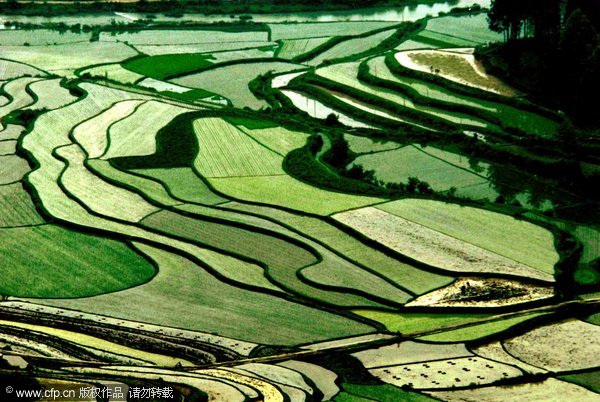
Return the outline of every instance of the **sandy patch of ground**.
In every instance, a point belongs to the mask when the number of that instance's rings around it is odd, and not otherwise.
[[[466,49],[460,49],[462,52],[439,50],[420,50],[400,52],[396,54],[396,60],[402,65],[407,68],[437,75],[461,84],[481,89],[501,95],[510,97],[519,96],[518,92],[497,78],[487,74],[480,63],[476,61],[474,55],[467,52]]]
[[[554,295],[553,287],[547,286],[538,286],[512,280],[489,278],[466,277],[459,279],[453,283],[441,289],[436,290],[421,296],[407,304],[406,307],[426,306],[445,307],[495,307],[513,305],[548,298]]]

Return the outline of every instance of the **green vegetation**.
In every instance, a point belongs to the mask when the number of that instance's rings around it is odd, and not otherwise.
[[[289,62],[285,62],[278,59],[264,58],[266,59],[246,59],[216,64],[211,68],[203,71],[191,73],[187,75],[181,75],[177,78],[173,78],[171,81],[176,84],[192,88],[196,88],[206,90],[223,96],[231,101],[234,106],[241,108],[248,107],[253,109],[257,109],[268,106],[266,102],[258,100],[252,93],[248,87],[248,84],[259,75],[265,74],[268,72],[281,72],[297,70],[305,67],[301,65]]]
[[[557,378],[566,381],[582,386],[595,392],[600,394],[600,370],[590,372],[558,376]]]
[[[458,195],[463,191],[469,191],[469,195],[473,198],[487,198],[491,200],[497,198],[497,193],[490,187],[481,189],[480,194],[471,192],[473,187],[480,184],[488,183],[487,179],[479,174],[456,166],[422,152],[418,147],[408,146],[399,149],[358,156],[349,166],[360,165],[367,170],[373,170],[375,177],[379,180],[389,183],[405,182],[410,177],[416,177],[428,183],[434,191],[442,192],[447,191],[454,187]]]
[[[15,183],[13,184],[0,186],[0,228],[26,226],[40,224],[44,222],[35,209],[34,205],[21,183]]]
[[[159,265],[159,270],[155,279],[148,283],[122,292],[76,300],[53,300],[44,302],[66,308],[74,308],[104,315],[179,328],[218,333],[223,336],[268,344],[291,345],[359,334],[374,331],[371,327],[358,323],[347,318],[295,303],[262,292],[252,291],[230,285],[217,279],[201,266],[179,255],[137,244],[139,248]],[[217,254],[208,252],[206,258],[211,258],[211,263],[224,264]],[[223,320],[223,313],[229,318]],[[316,321],[321,325],[313,325]]]
[[[281,167],[282,160],[281,156],[262,145],[234,126],[221,119],[211,118],[197,119],[193,124],[200,151],[194,163],[194,168],[205,177],[209,178],[230,177],[261,176],[283,174]]]
[[[136,156],[115,158],[111,160],[112,164],[121,169],[167,168],[180,167],[187,167],[191,166],[197,153],[198,147],[193,126],[193,122],[197,117],[201,117],[196,113],[192,112],[177,116],[168,124],[159,130],[156,135],[157,150],[155,154],[147,156]]]
[[[144,176],[153,178],[163,184],[175,197],[188,202],[214,205],[226,202],[227,200],[213,193],[199,177],[189,168],[183,167],[177,168],[159,169],[161,168],[134,170],[132,171]]]
[[[487,337],[505,331],[512,327],[528,321],[548,313],[531,313],[511,318],[507,318],[464,328],[457,329],[420,337],[418,339],[425,341],[436,342],[462,342],[474,340]]]
[[[554,274],[554,265],[558,262],[559,256],[554,246],[554,236],[550,231],[526,221],[522,221],[505,215],[481,209],[428,200],[407,199],[378,205],[378,208],[427,227],[523,263],[547,273]],[[522,241],[527,238],[526,244]]]
[[[1,294],[23,297],[32,297],[41,298],[46,297],[63,298],[84,297],[121,290],[146,282],[154,276],[155,270],[151,263],[143,258],[121,242],[71,231],[55,225],[1,229],[4,278],[0,287]],[[44,253],[30,253],[34,249],[46,250]],[[85,275],[73,275],[74,270],[81,273],[85,271]]]
[[[581,0],[528,1],[492,0],[489,23],[479,4],[420,19],[426,12],[449,11],[450,4],[410,6],[389,1],[385,10],[359,10],[374,3],[228,3],[152,2],[122,3],[32,4],[9,0],[3,10],[9,14],[110,11],[92,15],[64,15],[54,19],[3,15],[0,36],[0,325],[1,372],[15,373],[42,367],[35,379],[41,386],[116,382],[124,386],[171,386],[176,397],[188,400],[353,401],[511,400],[538,399],[592,400],[598,393],[598,315],[595,308],[600,274],[597,186],[600,168],[592,89],[600,73],[596,67],[600,13]],[[326,9],[342,6],[350,12],[270,15],[273,10]],[[489,45],[505,34],[510,43]],[[182,372],[180,365],[204,368]]]
[[[414,334],[436,330],[449,326],[468,324],[489,316],[489,314],[465,314],[433,313],[402,313],[385,311],[369,310],[353,310],[354,313],[381,323],[391,332],[398,332],[402,334]]]
[[[160,80],[170,76],[183,74],[190,71],[194,71],[211,66],[212,64],[210,55],[202,54],[170,54],[168,55],[161,55],[141,57],[134,58],[127,61],[122,64],[126,69],[142,75]]]
[[[350,259],[359,263],[384,276],[393,282],[406,288],[416,294],[421,294],[449,284],[453,278],[425,271],[391,257],[380,251],[365,244],[334,226],[317,218],[298,215],[271,208],[259,207],[241,204],[236,204],[233,208],[267,216],[294,228],[311,237],[318,239]]]
[[[343,383],[342,388],[348,393],[356,397],[365,398],[365,400],[373,400],[382,402],[393,401],[420,402],[425,402],[434,401],[434,399],[424,395],[419,394],[415,392],[410,392],[388,384],[376,385],[366,385]],[[336,402],[340,399],[336,398]]]
[[[242,126],[247,128],[251,130],[259,129],[274,128],[279,127],[277,123],[270,121],[253,119],[241,117],[226,117],[223,119],[234,125],[238,126]]]

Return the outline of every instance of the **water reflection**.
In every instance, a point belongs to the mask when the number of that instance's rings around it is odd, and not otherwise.
[[[449,0],[444,2],[428,4],[413,4],[402,7],[369,8],[339,11],[261,14],[244,14],[251,15],[254,22],[276,23],[281,22],[330,22],[353,21],[388,21],[392,22],[413,21],[429,16],[435,16],[442,12],[447,12],[456,7],[467,7],[477,3],[483,7],[489,7],[492,0]],[[81,23],[83,25],[109,24],[112,19],[125,23],[138,19],[143,19],[147,17],[147,13],[101,13],[95,14],[68,16],[46,17],[10,16],[0,15],[0,28],[4,21],[14,21],[35,23],[62,22],[69,24]],[[156,14],[157,20],[164,21],[179,21],[183,20],[209,23],[221,21],[231,21],[236,19],[240,16],[232,16],[228,14],[214,14],[210,15],[198,14],[185,14],[183,18],[168,17],[162,14]]]

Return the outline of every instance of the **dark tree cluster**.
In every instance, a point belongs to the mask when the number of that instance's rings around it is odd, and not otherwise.
[[[497,32],[503,32],[506,39],[513,40],[523,37],[547,38],[556,36],[560,30],[561,18],[561,6],[562,0],[493,0],[488,17],[491,29]]]
[[[600,86],[600,0],[493,0],[488,17],[490,29],[504,33],[508,43],[503,46],[497,46],[486,56],[491,73],[498,74],[551,107],[565,111],[579,121],[598,127],[600,120],[598,114],[594,111],[597,97],[597,91]]]

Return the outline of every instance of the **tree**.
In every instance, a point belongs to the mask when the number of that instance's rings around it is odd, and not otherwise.
[[[489,25],[491,30],[504,33],[505,39],[514,40],[519,38],[523,34],[527,37],[534,37],[538,39],[553,39],[558,36],[560,28],[560,8],[561,0],[492,0],[492,4],[488,16]]]
[[[521,29],[523,21],[523,11],[520,2],[512,0],[492,0],[490,10],[488,13],[488,20],[489,26],[492,31],[504,33],[505,41],[518,39]]]
[[[17,1],[19,0],[7,0],[6,4],[8,9],[15,10],[21,8],[21,4]]]
[[[539,40],[546,40],[553,41],[558,37],[560,30],[561,15],[560,8],[561,0],[526,0],[522,2],[523,6],[523,16],[525,20],[525,24],[528,28],[528,36],[532,36]]]
[[[564,55],[569,58],[569,62],[579,66],[591,55],[594,49],[598,44],[598,38],[594,27],[586,15],[579,9],[570,14],[566,22],[561,34],[559,46]]]

